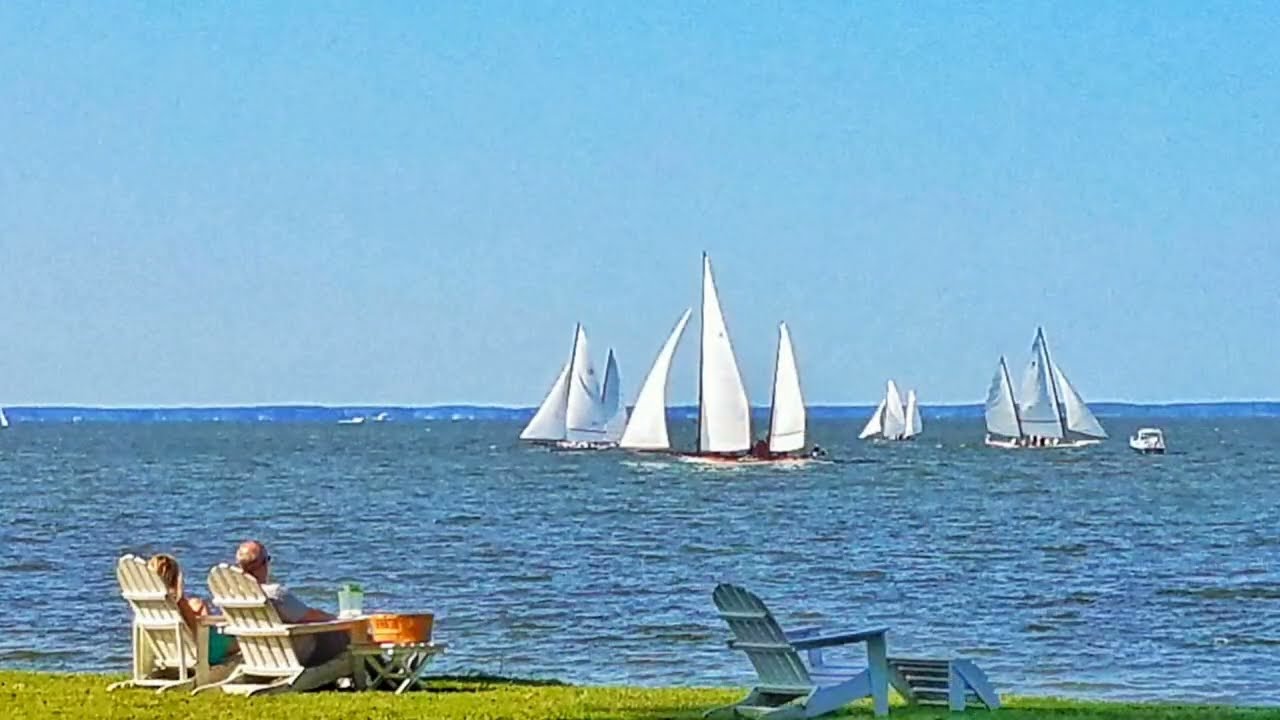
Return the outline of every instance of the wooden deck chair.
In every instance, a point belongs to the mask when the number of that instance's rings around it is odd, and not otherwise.
[[[195,687],[226,678],[231,669],[230,664],[210,667],[208,663],[208,626],[201,626],[194,632],[185,621],[176,602],[170,595],[161,577],[149,568],[142,558],[127,553],[118,560],[116,572],[122,595],[132,608],[132,672],[131,679],[109,685],[108,691],[129,687],[154,687],[159,692],[172,689]]]
[[[353,666],[349,651],[317,667],[306,667],[300,662],[294,641],[299,637],[320,633],[350,630],[361,623],[357,619],[301,624],[284,624],[257,581],[237,568],[221,564],[210,570],[208,581],[214,603],[222,609],[228,620],[225,631],[238,639],[242,661],[225,681],[197,689],[197,692],[216,687],[228,693],[249,695],[312,690],[333,683],[340,677],[351,677]]]
[[[887,716],[889,673],[886,656],[886,627],[824,634],[812,630],[785,633],[759,597],[736,585],[720,584],[713,591],[713,600],[721,617],[725,620],[734,636],[728,646],[743,651],[754,666],[759,682],[744,699],[732,705],[707,711],[706,715],[731,709],[735,715],[773,720],[815,717],[835,711],[859,698],[872,696],[875,716]],[[800,652],[864,642],[867,649],[868,667],[836,670],[827,665],[817,668],[806,666]],[[818,684],[829,679],[831,684]]]

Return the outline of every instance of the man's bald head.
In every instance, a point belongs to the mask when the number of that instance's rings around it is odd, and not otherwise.
[[[261,542],[254,540],[248,540],[241,543],[236,552],[236,562],[241,570],[257,579],[259,583],[267,583],[270,558],[265,547]]]

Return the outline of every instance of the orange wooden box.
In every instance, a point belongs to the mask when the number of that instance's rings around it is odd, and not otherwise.
[[[404,614],[384,614],[371,614],[368,619],[368,630],[371,641],[375,643],[399,643],[404,644],[426,642],[430,641],[433,628],[434,616],[430,613]]]

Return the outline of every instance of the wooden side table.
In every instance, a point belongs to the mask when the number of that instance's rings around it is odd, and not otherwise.
[[[350,650],[355,666],[353,674],[357,690],[372,690],[387,685],[395,685],[395,694],[401,694],[410,689],[425,689],[425,680],[422,675],[430,661],[435,655],[443,653],[447,646],[442,643],[391,643],[353,645]]]

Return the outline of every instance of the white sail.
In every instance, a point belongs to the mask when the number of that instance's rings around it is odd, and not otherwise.
[[[749,405],[720,305],[709,258],[703,254],[703,285],[698,450],[703,453],[729,453],[745,451],[750,447],[750,428]]]
[[[893,380],[888,380],[882,431],[885,438],[890,439],[899,439],[904,436],[906,428],[906,420],[902,401],[897,387]]]
[[[664,450],[670,448],[666,418],[666,391],[672,359],[679,341],[691,315],[691,309],[687,309],[682,315],[658,354],[641,388],[629,420],[619,442],[620,447],[647,450]]]
[[[579,325],[572,365],[570,369],[567,408],[565,422],[565,440],[572,442],[596,442],[604,440],[604,419],[601,410],[599,381],[590,358],[588,341],[583,329]]]
[[[1047,345],[1042,330],[1038,329],[1032,349],[1032,357],[1025,371],[1020,393],[1019,411],[1022,430],[1025,435],[1047,438],[1062,438],[1064,433],[1052,375],[1052,368],[1048,358]]]
[[[987,396],[985,408],[985,420],[988,433],[1018,439],[1022,434],[1017,409],[1005,359],[1002,355],[991,383]]]
[[[919,410],[916,394],[914,390],[908,390],[905,415],[906,425],[904,433],[904,438],[914,437],[922,432],[922,421]]]
[[[580,328],[575,328],[575,340],[569,359],[563,367],[551,389],[520,436],[521,440],[559,441],[565,438],[566,419],[568,403],[568,384]]]
[[[866,439],[880,434],[883,427],[883,416],[886,406],[886,401],[882,399],[876,409],[872,416],[868,421],[859,435],[858,439]]]
[[[2,408],[0,408],[0,429],[9,427],[9,422]]]
[[[602,416],[605,420],[604,429],[605,441],[614,443],[618,442],[624,432],[627,421],[626,407],[621,403],[620,376],[614,352],[612,348],[608,352],[606,368],[601,394],[601,406]]]
[[[1055,365],[1053,369],[1055,378],[1061,398],[1068,429],[1080,434],[1097,438],[1106,438],[1107,434],[1093,414],[1059,368]]]
[[[794,452],[803,448],[805,443],[806,416],[793,347],[786,323],[780,323],[779,328],[779,341],[775,369],[769,436],[769,450],[774,453]]]

